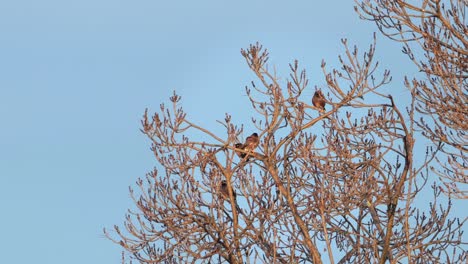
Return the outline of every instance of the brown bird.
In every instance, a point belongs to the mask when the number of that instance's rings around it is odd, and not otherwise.
[[[236,154],[242,159],[245,158],[245,157],[247,154],[237,150],[235,150]],[[244,145],[240,143],[237,143],[234,145],[236,149],[239,149],[244,150]],[[248,159],[247,160],[248,162]]]
[[[312,97],[312,102],[314,106],[320,109],[320,111],[325,111],[325,101],[324,96],[321,90],[319,90],[315,92],[313,98]]]
[[[227,184],[226,180],[222,180],[221,183],[220,187],[220,191],[222,196],[221,198],[225,200],[229,200],[229,193]],[[233,197],[235,201],[236,199],[236,193],[233,189]]]
[[[251,136],[247,137],[243,147],[245,151],[253,151],[259,144],[259,138],[257,133],[253,133]]]
[[[220,186],[220,199],[224,200],[223,201],[223,202],[227,200],[227,201],[231,201],[229,199],[229,195],[228,186],[226,180],[222,180]],[[237,203],[236,194],[235,190],[232,190],[234,201],[235,207],[238,213],[244,214],[242,210]],[[232,222],[232,218],[228,215],[228,216],[231,220]]]
[[[238,150],[235,150],[236,154],[242,159],[243,159],[247,156],[246,161],[249,161],[249,157],[253,156],[252,155],[248,155],[248,153],[244,153],[247,152],[253,152],[256,147],[258,146],[259,142],[259,138],[257,133],[253,133],[252,135],[247,137],[246,140],[244,144],[238,143],[237,143],[234,145],[236,149],[239,149],[244,151],[246,151],[244,152]]]

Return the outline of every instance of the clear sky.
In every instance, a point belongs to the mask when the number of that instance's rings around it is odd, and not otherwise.
[[[296,58],[308,70],[311,93],[314,85],[325,84],[320,68],[321,59],[326,59],[329,65],[337,65],[337,55],[343,51],[340,39],[346,37],[353,43],[368,45],[376,28],[371,23],[360,20],[353,10],[353,1],[276,1],[268,0],[242,1],[74,0],[22,0],[4,1],[0,2],[0,217],[0,263],[119,263],[121,248],[103,237],[102,228],[122,224],[126,210],[132,205],[127,186],[133,186],[136,180],[157,165],[149,149],[150,144],[140,131],[140,119],[146,107],[155,112],[175,89],[183,96],[182,105],[193,120],[212,129],[221,129],[214,120],[222,120],[225,113],[235,114],[237,119],[246,118],[245,127],[249,128],[249,104],[243,88],[255,79],[240,54],[240,49],[258,41],[270,50],[270,63],[276,65],[281,76],[288,77],[287,65]],[[402,74],[415,72],[396,44],[378,37],[377,56],[385,67],[396,69],[391,87],[398,96],[404,94],[401,83]]]

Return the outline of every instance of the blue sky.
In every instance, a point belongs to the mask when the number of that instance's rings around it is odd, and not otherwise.
[[[149,143],[140,131],[140,119],[146,107],[155,112],[175,89],[183,98],[182,105],[194,120],[212,129],[220,129],[215,120],[223,119],[225,113],[232,113],[249,120],[248,102],[244,89],[254,78],[240,54],[240,49],[258,41],[270,50],[272,64],[276,65],[281,76],[288,77],[287,65],[296,58],[308,70],[311,86],[325,84],[320,68],[321,59],[326,59],[329,65],[337,65],[337,55],[343,52],[340,39],[346,36],[350,42],[368,46],[376,29],[372,24],[359,20],[353,9],[353,1],[215,1],[125,1],[121,0],[39,1],[0,1],[0,185],[0,206],[2,213],[0,220],[2,263],[120,263],[120,247],[102,237],[102,228],[122,223],[127,209],[132,205],[127,188],[156,165],[149,149]],[[401,53],[399,45],[378,37],[377,56],[386,68],[398,68],[391,87],[397,95],[404,95],[401,83],[402,74],[416,72]]]

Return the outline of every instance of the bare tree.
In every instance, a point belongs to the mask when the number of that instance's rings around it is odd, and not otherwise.
[[[468,126],[467,118],[468,114],[468,23],[467,18],[468,4],[467,0],[434,0],[412,1],[390,0],[362,1],[358,0],[356,9],[363,19],[374,21],[381,32],[390,39],[403,43],[403,50],[423,74],[422,78],[416,77],[412,78],[407,77],[405,84],[417,101],[416,109],[422,116],[417,124],[423,131],[423,135],[432,141],[443,152],[436,159],[443,169],[433,169],[445,183],[444,191],[454,197],[468,199],[468,193],[467,185],[468,181],[467,171],[468,165],[468,137],[466,133]]]
[[[122,247],[141,263],[382,263],[392,263],[464,263],[467,258],[462,239],[462,227],[466,219],[450,219],[451,202],[441,205],[439,187],[426,184],[430,172],[429,165],[435,158],[438,151],[428,148],[424,158],[415,165],[415,139],[416,124],[414,117],[417,99],[404,112],[396,106],[392,96],[381,94],[378,90],[392,80],[388,71],[380,71],[374,59],[375,41],[363,55],[343,41],[345,54],[339,57],[340,69],[327,70],[326,63],[322,61],[322,69],[327,82],[326,87],[314,87],[321,100],[312,100],[313,89],[309,85],[305,70],[300,69],[297,61],[291,64],[289,79],[283,84],[267,64],[269,53],[258,43],[241,52],[248,65],[258,78],[246,91],[253,110],[252,122],[257,131],[244,131],[248,134],[257,133],[259,141],[253,135],[242,141],[243,124],[234,124],[227,113],[224,121],[218,121],[225,129],[224,135],[218,135],[192,122],[181,106],[181,97],[174,93],[169,106],[162,104],[159,113],[151,115],[146,111],[142,121],[143,131],[152,142],[152,149],[161,169],[152,171],[144,178],[137,181],[138,190],[129,190],[138,208],[127,215],[123,231],[115,225],[115,233],[104,230],[107,236]],[[433,188],[432,197],[425,208],[416,208],[415,199],[427,188]]]

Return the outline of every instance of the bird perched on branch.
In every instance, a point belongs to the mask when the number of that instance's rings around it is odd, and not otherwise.
[[[227,184],[226,180],[222,180],[221,183],[220,188],[220,192],[224,200],[228,200],[229,198],[229,193]],[[233,189],[233,197],[235,201],[236,199],[236,193]]]
[[[317,90],[314,94],[313,98],[312,99],[312,104],[316,107],[320,109],[320,111],[325,111],[325,99],[323,94],[321,90]]]
[[[246,151],[244,152],[240,151],[236,150],[236,154],[241,158],[244,159],[247,155],[247,159],[246,160],[247,162],[252,155],[248,155],[246,152],[254,152],[254,150],[259,144],[259,138],[257,133],[253,133],[252,135],[247,137],[245,142],[244,144],[238,143],[237,143],[234,145],[236,149],[240,149],[244,151]]]
[[[241,159],[245,158],[245,157],[247,154],[243,152],[236,150],[236,153]],[[243,144],[241,143],[237,143],[234,145],[236,149],[240,149],[244,150]]]
[[[257,133],[253,133],[252,135],[246,138],[246,142],[244,144],[244,149],[247,151],[253,151],[259,144],[259,138]]]
[[[229,201],[230,203],[230,200],[227,182],[226,180],[222,180],[220,186],[219,185],[220,199],[222,199],[224,203],[224,201]],[[232,192],[234,200],[235,207],[238,213],[244,214],[244,213],[237,203],[237,195],[235,191],[235,190],[232,189]],[[227,215],[231,220],[232,222],[232,218],[227,214]]]

